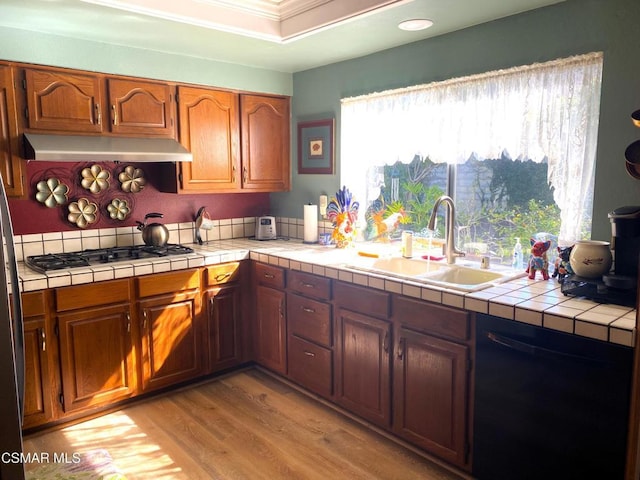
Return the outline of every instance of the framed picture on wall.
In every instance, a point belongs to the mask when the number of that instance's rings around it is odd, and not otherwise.
[[[334,119],[321,120],[298,123],[298,174],[333,174],[334,168]]]

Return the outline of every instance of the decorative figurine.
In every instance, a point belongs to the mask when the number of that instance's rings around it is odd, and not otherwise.
[[[331,199],[327,206],[327,218],[332,222],[334,227],[332,236],[337,248],[345,248],[351,245],[355,237],[356,230],[355,229],[359,206],[358,202],[354,201],[351,193],[344,185],[341,190],[336,193],[335,197]]]
[[[530,280],[535,278],[536,271],[540,271],[544,280],[549,280],[548,269],[548,263],[547,252],[550,247],[551,242],[549,240],[545,241],[536,241],[533,237],[530,240],[531,247],[531,254],[526,271]]]
[[[365,212],[366,228],[364,234],[365,240],[372,240],[378,242],[390,242],[390,234],[398,228],[401,222],[406,215],[403,208],[394,213],[388,214],[388,209],[383,197],[381,196],[370,204],[370,206]]]
[[[573,246],[569,246],[567,247],[557,247],[558,255],[554,263],[555,269],[552,275],[553,278],[558,278],[558,282],[562,284],[566,276],[569,276],[575,274],[570,264],[570,254]]]

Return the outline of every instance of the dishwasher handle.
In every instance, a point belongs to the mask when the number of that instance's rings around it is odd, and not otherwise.
[[[547,348],[520,341],[504,335],[489,331],[486,334],[487,339],[492,342],[515,351],[531,356],[546,358],[551,360],[562,361],[571,360],[592,365],[605,366],[611,364],[608,361],[595,358]]]

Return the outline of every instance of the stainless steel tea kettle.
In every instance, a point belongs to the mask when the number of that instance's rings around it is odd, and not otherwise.
[[[153,223],[147,224],[147,220],[150,218],[162,218],[164,214],[153,212],[145,215],[144,222],[136,221],[139,230],[141,230],[144,243],[149,246],[153,246],[162,247],[166,245],[169,239],[169,231],[165,225],[158,223]]]

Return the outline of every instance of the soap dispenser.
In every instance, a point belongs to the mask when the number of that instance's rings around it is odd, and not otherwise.
[[[413,255],[412,249],[413,247],[413,233],[409,231],[403,231],[401,239],[402,243],[402,256],[406,258],[411,258]]]

